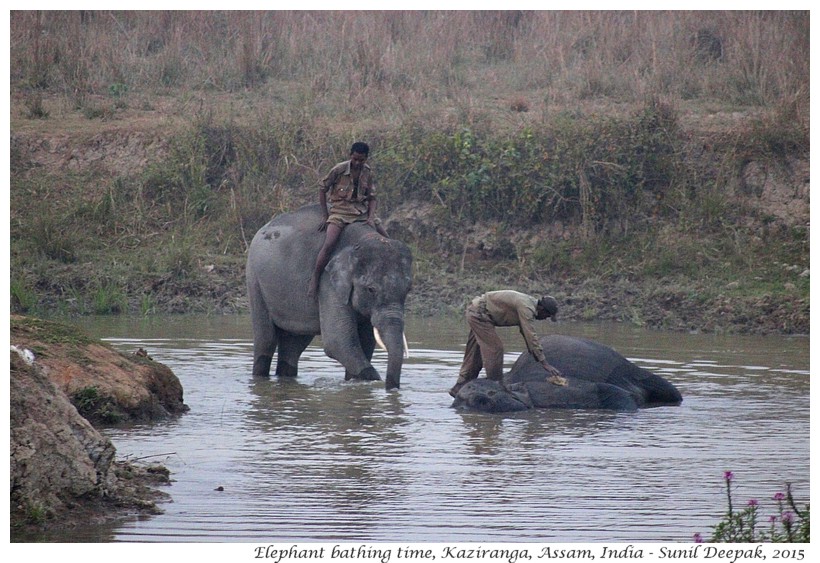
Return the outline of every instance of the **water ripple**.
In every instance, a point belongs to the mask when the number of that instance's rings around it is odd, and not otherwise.
[[[171,469],[174,481],[168,489],[173,498],[161,516],[131,521],[101,534],[101,541],[179,542],[336,541],[503,541],[588,542],[687,541],[693,532],[707,533],[725,511],[722,472],[731,468],[738,477],[738,495],[767,499],[788,480],[801,498],[809,499],[809,377],[807,340],[715,338],[606,330],[610,344],[641,366],[666,377],[680,388],[685,398],[681,407],[649,409],[633,413],[590,411],[535,411],[503,417],[454,411],[447,393],[461,363],[464,329],[460,324],[445,327],[427,326],[411,335],[412,357],[404,365],[401,391],[386,392],[382,382],[345,383],[341,367],[325,356],[318,341],[305,350],[297,380],[260,379],[249,376],[252,346],[246,335],[209,329],[222,337],[139,338],[117,335],[106,339],[120,349],[145,348],[156,359],[171,367],[182,381],[190,412],[174,422],[108,430],[121,456],[156,456]],[[379,350],[373,363],[383,372],[387,357]],[[518,354],[505,355],[508,367]]]

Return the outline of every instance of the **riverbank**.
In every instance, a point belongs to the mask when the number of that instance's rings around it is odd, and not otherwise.
[[[466,302],[480,292],[502,288],[555,295],[566,320],[608,320],[675,331],[808,334],[810,309],[809,230],[808,15],[739,13],[509,14],[359,14],[379,24],[371,48],[315,43],[326,52],[357,52],[369,74],[353,64],[337,89],[327,87],[337,70],[317,53],[282,36],[284,29],[317,29],[325,18],[348,19],[346,14],[261,13],[253,26],[242,13],[177,13],[155,20],[136,14],[52,13],[37,17],[21,13],[13,17],[11,119],[11,311],[56,315],[206,313],[245,313],[244,264],[249,239],[273,215],[317,200],[317,183],[355,139],[368,140],[379,191],[379,213],[392,236],[409,243],[414,255],[414,285],[407,307],[417,315],[460,314]],[[444,25],[462,40],[449,44],[420,35]],[[228,44],[213,41],[215,29],[241,29]],[[45,29],[73,29],[84,49]],[[93,66],[86,53],[101,53],[118,64]],[[369,59],[365,53],[402,53],[405,57]],[[751,77],[745,70],[750,54],[760,72]],[[509,42],[494,42],[498,28],[509,30]],[[183,46],[192,44],[203,48],[194,59]],[[544,32],[559,28],[575,32],[564,36]],[[256,48],[268,53],[250,66]],[[758,50],[741,48],[752,37]],[[523,78],[553,75],[551,82]],[[60,61],[77,62],[76,73]],[[328,43],[348,38],[321,36]]]
[[[652,409],[632,418],[605,412],[558,411],[504,419],[467,416],[450,408],[453,399],[446,393],[456,378],[466,335],[463,319],[411,318],[406,332],[412,351],[403,366],[401,391],[385,393],[383,383],[351,384],[335,361],[323,355],[320,340],[303,355],[304,365],[296,381],[251,377],[250,317],[177,315],[143,319],[124,317],[78,319],[92,332],[126,352],[141,345],[179,374],[191,412],[176,422],[113,431],[110,435],[119,452],[140,456],[160,453],[171,472],[173,504],[163,506],[167,513],[85,537],[91,541],[149,542],[200,537],[203,529],[209,530],[209,541],[268,542],[271,530],[286,530],[300,541],[377,541],[413,537],[453,541],[452,514],[487,499],[479,521],[459,530],[464,541],[486,541],[488,533],[510,542],[510,530],[497,528],[500,517],[513,524],[522,541],[574,541],[591,517],[608,524],[587,531],[589,540],[658,541],[689,541],[696,530],[707,534],[726,512],[721,476],[728,466],[742,482],[738,504],[754,496],[767,506],[784,481],[791,482],[799,501],[809,489],[809,338],[696,335],[644,330],[608,323],[538,323],[536,330],[590,338],[607,344],[645,368],[665,376],[685,394],[680,407]],[[610,503],[594,503],[580,513],[575,506],[558,502],[555,521],[564,523],[544,539],[543,498],[567,498],[610,498]],[[388,528],[364,527],[350,507],[365,498],[372,521],[389,522]],[[519,502],[500,506],[493,494],[501,474]],[[524,350],[523,340],[514,328],[498,330],[512,355]],[[395,521],[395,505],[408,502],[408,484],[412,484],[417,508]],[[546,467],[569,477],[563,480],[530,478]],[[457,468],[456,483],[470,483],[468,490],[452,486],[454,475],[440,468]],[[679,483],[673,500],[668,498],[669,483]],[[635,490],[655,491],[658,496],[634,495]],[[384,366],[385,354],[376,351],[377,365]],[[419,511],[432,516],[424,521],[414,517]],[[383,485],[374,501],[374,484]],[[294,465],[304,469],[297,478]],[[703,463],[681,463],[696,458]]]
[[[10,332],[11,348],[10,373],[11,489],[10,520],[13,541],[42,541],[43,534],[145,514],[158,514],[162,512],[158,504],[169,499],[169,495],[158,487],[170,484],[170,472],[163,466],[143,460],[117,458],[117,450],[110,440],[98,431],[101,426],[138,421],[144,422],[172,418],[188,410],[182,399],[182,388],[178,379],[167,367],[152,360],[143,352],[124,354],[66,324],[12,315]]]
[[[416,315],[460,314],[472,296],[492,289],[511,288],[535,294],[550,293],[560,301],[562,319],[613,321],[666,330],[766,334],[809,334],[809,268],[807,162],[796,160],[791,163],[792,175],[760,182],[759,195],[743,193],[721,203],[721,209],[752,209],[739,217],[720,216],[710,225],[680,216],[651,218],[628,232],[587,235],[581,222],[570,220],[516,227],[499,220],[463,221],[442,213],[440,206],[411,201],[391,205],[381,215],[391,235],[407,242],[414,252],[414,285],[406,306]],[[47,131],[48,121],[37,130],[13,135],[12,222],[12,312],[56,315],[112,314],[243,313],[248,311],[244,279],[245,244],[277,208],[273,204],[237,222],[230,206],[212,202],[213,211],[198,217],[179,216],[172,203],[140,198],[145,192],[146,162],[158,161],[170,167],[158,142],[124,114],[122,120],[92,125],[110,132],[75,136]],[[302,186],[277,204],[282,211],[313,201],[314,189]],[[129,170],[127,178],[142,178],[137,185],[115,171]],[[231,199],[233,192],[218,194]]]
[[[712,283],[684,278],[636,280],[615,276],[566,279],[558,283],[521,277],[506,264],[491,263],[468,271],[448,271],[445,264],[435,277],[417,276],[407,302],[408,314],[425,317],[442,316],[461,317],[467,302],[474,296],[489,290],[511,288],[533,294],[549,293],[559,301],[561,321],[611,321],[652,329],[689,332],[742,334],[810,334],[810,302],[808,296],[797,290],[797,283],[780,292],[767,292],[757,295],[744,295],[741,290],[742,281]],[[238,258],[232,261],[224,260],[218,271],[209,264],[194,280],[167,280],[158,292],[152,294],[150,309],[142,310],[144,296],[121,294],[117,314],[161,315],[166,314],[248,314],[247,297],[244,284],[244,262]],[[80,317],[86,314],[99,314],[93,307],[93,296],[65,298],[62,291],[37,294],[37,304],[31,311],[51,315]],[[56,288],[73,280],[71,271],[63,271],[61,278],[52,279]],[[799,283],[804,281],[800,274],[782,266]]]

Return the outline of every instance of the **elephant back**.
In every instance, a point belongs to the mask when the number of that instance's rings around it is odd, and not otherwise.
[[[291,237],[297,237],[316,249],[317,254],[325,238],[325,232],[319,229],[324,219],[320,204],[309,204],[290,212],[283,213],[275,216],[258,232],[257,236],[264,233],[269,235],[279,236],[286,240]],[[337,244],[337,248],[343,248],[355,244],[363,238],[377,233],[375,229],[363,222],[356,222],[345,227]]]
[[[559,370],[565,377],[597,384],[605,391],[612,386],[627,392],[639,407],[661,405],[676,405],[682,403],[682,396],[674,385],[658,375],[636,365],[611,348],[589,339],[560,335],[547,335],[539,339],[548,362]],[[529,353],[524,353],[517,360],[505,378],[505,383],[513,383],[545,380],[545,372]]]
[[[252,240],[249,251],[249,255],[260,254],[267,254],[278,251],[287,252],[295,252],[303,247],[314,249],[317,254],[324,238],[324,233],[318,230],[322,222],[322,216],[319,204],[302,207],[294,211],[276,215],[258,230]]]
[[[319,241],[323,240],[324,236],[323,232],[319,231],[319,226],[322,224],[323,216],[320,205],[316,204],[312,204],[303,206],[293,211],[283,213],[276,215],[264,226],[257,232],[257,236],[264,233],[278,233],[278,236],[297,236],[307,238],[313,238]]]
[[[610,376],[629,362],[622,356],[610,348],[588,339],[559,335],[546,335],[539,339],[546,358],[550,364],[557,368],[567,377],[573,377],[593,382],[607,383]],[[520,356],[512,367],[509,376],[511,383],[544,379],[544,370],[533,358],[530,354],[526,353]]]

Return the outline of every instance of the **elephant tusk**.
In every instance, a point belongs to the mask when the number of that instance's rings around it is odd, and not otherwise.
[[[386,352],[387,352],[387,348],[384,343],[380,336],[378,329],[374,327],[373,331],[375,339],[379,347]]]
[[[375,339],[379,347],[386,352],[388,351],[383,341],[380,336],[378,329],[374,327],[373,331]],[[410,357],[410,353],[406,335],[402,332],[403,344],[403,351],[405,359]]]

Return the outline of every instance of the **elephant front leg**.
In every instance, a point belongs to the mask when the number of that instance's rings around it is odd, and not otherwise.
[[[372,356],[376,345],[376,340],[374,334],[372,325],[369,323],[360,323],[357,328],[357,332],[362,352],[369,364],[372,360]],[[345,380],[352,380],[377,381],[381,379],[377,371],[370,365],[360,372],[355,374],[346,369]]]
[[[353,323],[345,323],[345,327],[340,329],[338,324],[333,330],[323,330],[324,352],[330,357],[340,362],[345,367],[345,380],[352,380],[376,381],[382,378],[371,364],[364,351],[360,339],[357,325]]]
[[[362,322],[357,326],[357,331],[361,347],[366,359],[370,362],[372,362],[372,358],[376,345],[376,339],[373,326],[370,322]]]
[[[357,374],[354,374],[346,370],[345,375],[345,380],[379,381],[381,378],[376,369],[371,366],[369,366]]]

